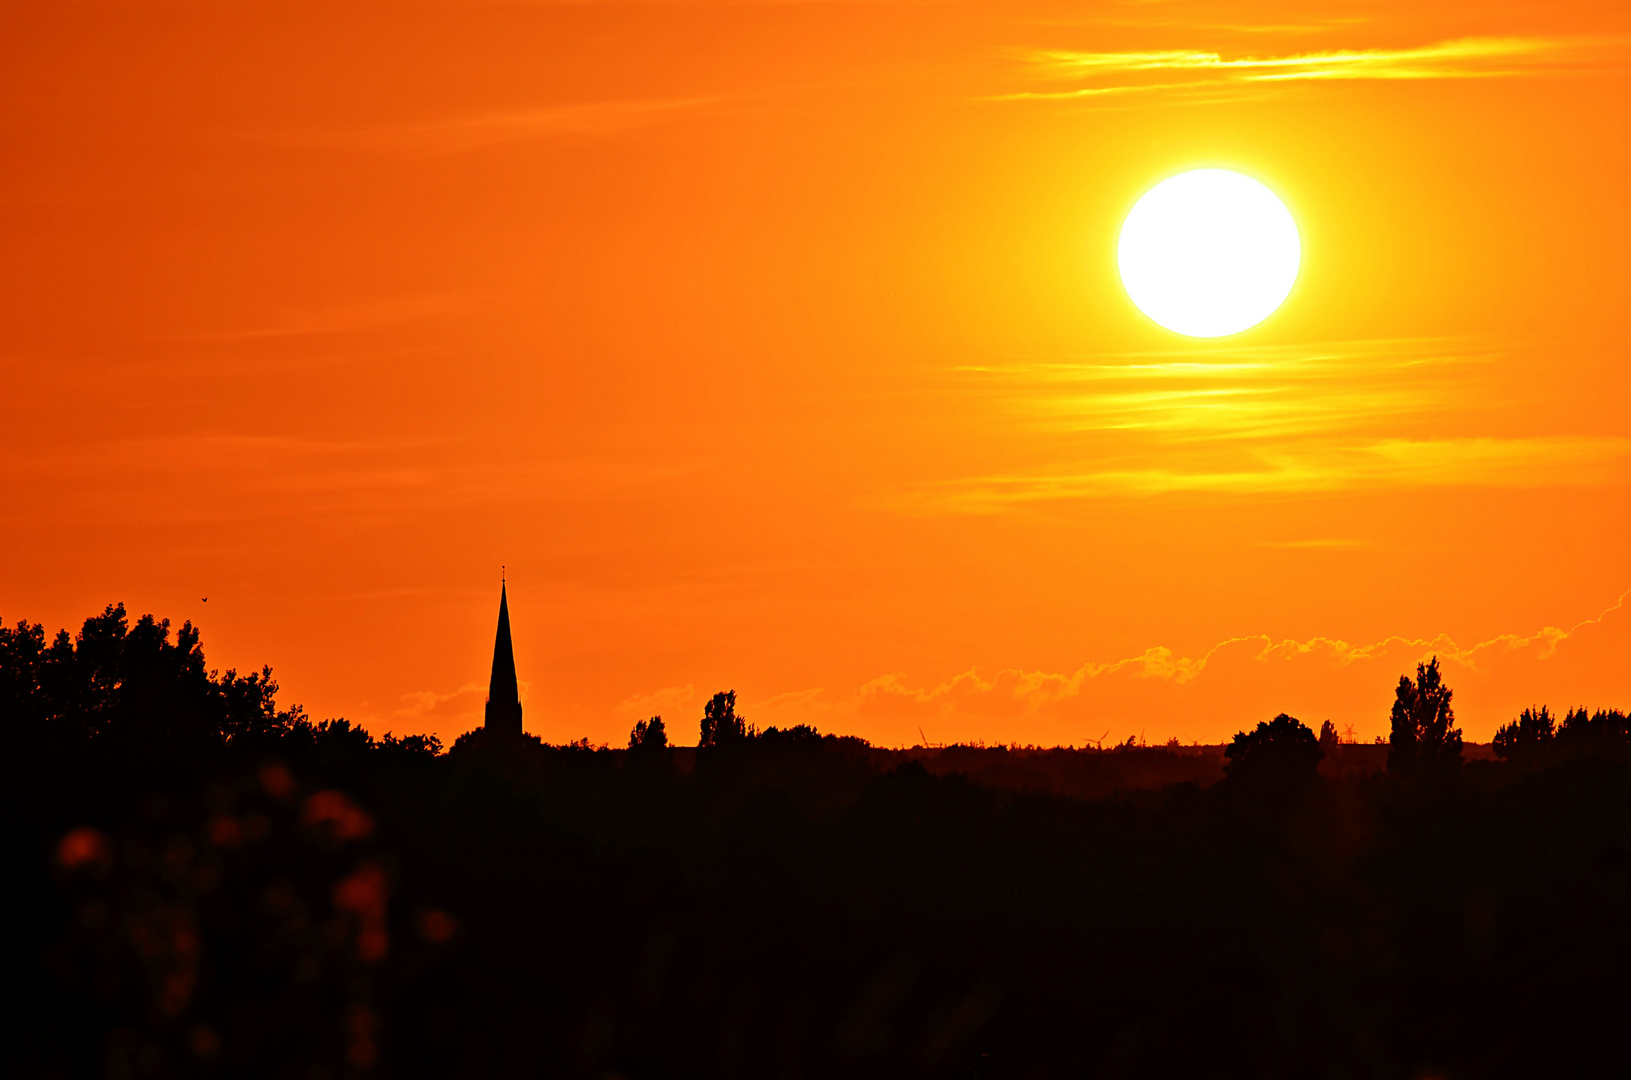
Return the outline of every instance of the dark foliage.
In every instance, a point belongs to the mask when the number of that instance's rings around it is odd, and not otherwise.
[[[377,745],[367,733],[343,720],[310,721],[298,706],[280,711],[276,706],[277,685],[270,667],[245,675],[207,670],[197,630],[186,622],[171,641],[169,621],[145,615],[132,626],[122,603],[86,620],[77,637],[62,629],[46,647],[43,626],[23,621],[13,628],[0,627],[0,733],[15,753],[83,752],[116,757],[131,763],[154,759],[205,760],[229,746],[335,757],[381,749],[389,755],[433,756],[442,752],[439,739],[417,735],[398,738],[388,732]]]
[[[152,619],[128,627],[114,608],[48,661],[43,631],[25,624],[0,636],[0,690],[14,753],[4,793],[4,858],[13,866],[4,1064],[10,1076],[489,1077],[1512,1077],[1616,1075],[1631,938],[1631,778],[1624,714],[1574,712],[1553,732],[1534,710],[1516,722],[1502,759],[1434,769],[1434,798],[1421,798],[1423,747],[1449,712],[1449,691],[1426,665],[1402,696],[1418,767],[1381,772],[1383,748],[1328,744],[1284,714],[1240,734],[1227,749],[1130,747],[1082,751],[968,747],[887,751],[806,728],[752,730],[726,693],[710,702],[702,751],[670,747],[656,721],[638,725],[626,751],[476,730],[444,754],[430,739],[384,737],[277,708],[269,672],[235,698],[239,677],[206,673],[195,633],[168,640]]]
[[[1619,710],[1600,710],[1589,712],[1583,708],[1571,709],[1559,726],[1545,707],[1532,707],[1523,711],[1517,719],[1497,730],[1492,744],[1497,755],[1516,764],[1528,767],[1556,764],[1571,758],[1587,755],[1631,761],[1631,719]]]
[[[1554,721],[1547,707],[1531,708],[1524,710],[1516,720],[1499,728],[1494,736],[1493,745],[1498,756],[1505,759],[1532,759],[1551,746],[1556,734]]]
[[[631,731],[628,747],[630,752],[645,753],[666,749],[668,745],[666,729],[661,716],[652,716],[649,721],[638,721]]]
[[[1453,774],[1461,766],[1463,739],[1460,730],[1455,727],[1451,690],[1444,682],[1435,656],[1429,663],[1417,664],[1417,677],[1414,682],[1407,676],[1401,676],[1390,717],[1391,727],[1388,771],[1398,777],[1416,779],[1429,784],[1439,782]]]
[[[731,746],[748,738],[754,733],[744,718],[737,715],[735,690],[716,693],[706,705],[699,732],[699,747],[707,748]]]
[[[1303,787],[1316,780],[1318,763],[1324,756],[1324,750],[1312,731],[1295,718],[1282,713],[1270,721],[1260,722],[1254,732],[1239,732],[1225,751],[1227,778],[1237,784],[1271,788]]]
[[[223,675],[206,670],[197,630],[188,622],[171,641],[169,623],[144,616],[131,627],[122,603],[86,620],[77,638],[62,630],[47,647],[43,626],[23,622],[11,629],[0,625],[0,725],[10,746],[32,748],[81,746],[94,742],[121,752],[148,756],[200,750],[236,739],[256,739],[280,734],[304,721],[298,710],[277,713],[273,704],[277,688],[269,667],[242,677],[230,670]]]
[[[1292,816],[1308,821],[1320,815],[1319,796],[1322,791],[1318,767],[1325,754],[1313,731],[1294,718],[1282,713],[1269,721],[1259,723],[1253,732],[1239,732],[1225,750],[1225,778],[1214,794],[1220,809],[1238,818],[1244,817],[1266,833],[1277,829]]]

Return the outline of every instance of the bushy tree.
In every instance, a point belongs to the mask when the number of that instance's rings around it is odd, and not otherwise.
[[[1439,779],[1452,773],[1460,766],[1463,741],[1461,731],[1457,728],[1451,703],[1453,691],[1444,683],[1436,656],[1428,663],[1418,663],[1416,680],[1401,675],[1391,713],[1391,729],[1387,767],[1389,773],[1400,778]]]
[[[1295,718],[1283,713],[1270,721],[1260,722],[1252,732],[1238,732],[1225,750],[1225,775],[1237,786],[1257,788],[1292,788],[1312,780],[1325,753],[1312,730]]]
[[[0,737],[17,750],[70,750],[94,746],[122,756],[154,758],[204,752],[225,746],[341,758],[378,751],[405,757],[435,757],[442,749],[434,736],[387,736],[377,743],[366,730],[341,718],[313,723],[298,705],[279,710],[276,700],[279,687],[269,667],[243,675],[206,669],[199,631],[188,621],[172,636],[169,622],[146,614],[132,624],[122,603],[86,620],[77,637],[60,630],[47,646],[43,626],[22,621],[10,629],[0,624]]]
[[[397,737],[391,732],[387,732],[383,737],[373,744],[372,748],[384,754],[399,758],[433,758],[439,756],[444,749],[440,738],[434,735],[415,734]]]
[[[630,753],[645,754],[666,750],[668,743],[664,721],[660,716],[654,716],[647,720],[638,721],[631,730],[628,746]]]
[[[814,746],[822,743],[822,735],[814,726],[803,724],[797,724],[784,729],[773,726],[768,727],[756,737],[764,743],[789,747]]]
[[[700,728],[699,747],[717,747],[731,745],[751,737],[756,733],[736,711],[736,694],[734,690],[716,693],[706,705]]]
[[[132,625],[122,603],[86,620],[76,638],[63,629],[47,647],[43,627],[24,621],[9,629],[0,626],[0,727],[14,743],[70,745],[90,742],[133,752],[170,753],[285,732],[303,719],[298,707],[280,712],[276,706],[277,685],[268,666],[244,676],[207,670],[197,628],[185,622],[172,638],[169,621],[144,615]]]

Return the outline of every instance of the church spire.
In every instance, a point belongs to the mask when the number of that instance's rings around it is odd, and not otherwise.
[[[500,730],[513,734],[520,734],[522,729],[522,709],[519,698],[507,602],[507,586],[501,582],[501,598],[488,697],[485,710],[485,728],[492,730]]]

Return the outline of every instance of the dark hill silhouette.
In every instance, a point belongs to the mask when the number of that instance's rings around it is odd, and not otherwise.
[[[1083,750],[964,746],[889,750],[804,727],[754,729],[725,691],[696,719],[701,749],[669,745],[679,720],[643,719],[624,748],[553,744],[500,727],[474,730],[443,754],[433,739],[384,737],[277,705],[272,675],[209,672],[196,632],[110,608],[71,639],[25,623],[0,630],[0,727],[8,738],[3,854],[10,868],[5,1067],[14,1076],[517,1077],[1534,1077],[1614,1074],[1631,950],[1631,765],[1623,713],[1572,711],[1561,725],[1534,709],[1505,728],[1494,750],[1446,767],[1454,718],[1436,664],[1402,680],[1391,745],[1343,745],[1282,714],[1240,733],[1228,747],[1123,747]]]

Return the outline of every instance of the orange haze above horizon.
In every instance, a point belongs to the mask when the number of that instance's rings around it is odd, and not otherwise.
[[[480,722],[504,563],[528,729],[549,740],[623,741],[634,720],[660,713],[689,742],[706,695],[730,687],[758,725],[805,723],[882,742],[1215,741],[1280,711],[1383,735],[1394,682],[1423,657],[1443,657],[1466,735],[1481,742],[1525,704],[1631,707],[1631,381],[1626,348],[1631,290],[1631,12],[1587,3],[871,3],[10,3],[0,10],[0,221],[2,617],[72,627],[109,602],[199,625],[212,667],[274,665],[287,702],[384,730],[454,736]],[[1283,198],[1302,231],[1303,272],[1282,310],[1236,338],[1184,340],[1140,317],[1115,279],[1115,238],[1125,212],[1158,179],[1203,165],[1246,172]]]

